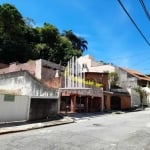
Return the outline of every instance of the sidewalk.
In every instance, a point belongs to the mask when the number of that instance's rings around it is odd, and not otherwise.
[[[3,134],[17,132],[25,131],[29,130],[42,128],[47,127],[59,125],[65,124],[72,123],[75,121],[70,117],[65,116],[64,118],[63,116],[63,119],[56,120],[50,121],[41,122],[33,123],[28,123],[16,124],[18,123],[11,124],[7,126],[8,125],[0,125],[0,134]]]

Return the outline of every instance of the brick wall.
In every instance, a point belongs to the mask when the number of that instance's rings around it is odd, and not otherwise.
[[[42,82],[46,85],[51,88],[60,88],[61,86],[61,78],[60,77],[56,77],[58,78],[54,78],[49,80],[42,80]]]
[[[35,66],[35,61],[29,61],[29,62],[22,64],[20,64],[16,62],[11,64],[6,68],[0,69],[0,74],[13,72],[22,70],[26,70],[32,74],[34,75],[35,74],[35,70],[36,64]]]
[[[85,80],[89,80],[94,81],[94,82],[103,84],[103,88],[104,90],[108,89],[108,74],[106,73],[98,73],[90,72],[86,72],[85,76]]]
[[[128,109],[132,108],[131,107],[131,97],[128,95],[122,95],[118,94],[120,95],[115,94],[116,97],[117,95],[121,100],[121,110]],[[114,96],[113,94],[105,94],[104,97],[104,106],[105,110],[111,110],[111,97]]]
[[[0,63],[0,69],[7,68],[9,65],[2,63]]]
[[[56,72],[56,70],[52,68],[44,66],[42,66],[41,77],[43,80],[49,80],[55,78]]]

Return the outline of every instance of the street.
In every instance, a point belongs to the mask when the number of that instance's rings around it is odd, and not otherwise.
[[[115,113],[103,115],[101,114],[84,115],[80,114],[75,115],[75,123],[45,128],[23,132],[13,133],[8,134],[0,135],[0,150],[150,150],[150,110],[144,110],[146,111],[131,112],[120,114],[115,114]]]

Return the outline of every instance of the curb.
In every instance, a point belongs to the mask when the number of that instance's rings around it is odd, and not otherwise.
[[[74,120],[73,119],[69,117],[65,117],[65,118],[58,120],[46,122],[38,123],[29,124],[16,126],[8,127],[4,127],[0,128],[0,135],[3,134],[18,132],[30,130],[42,128],[47,127],[53,126],[66,124],[73,123],[74,123]]]

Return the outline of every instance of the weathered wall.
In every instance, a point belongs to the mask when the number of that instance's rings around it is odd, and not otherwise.
[[[35,61],[29,61],[29,62],[21,64],[16,63],[18,62],[10,64],[7,68],[1,69],[0,70],[0,74],[8,73],[13,72],[19,71],[22,70],[26,70],[32,74],[35,75],[35,68],[36,66]]]
[[[130,94],[131,98],[131,107],[138,106],[140,106],[141,102],[140,103],[140,98],[139,94],[133,89],[129,88],[127,89]]]
[[[42,68],[41,73],[41,78],[45,80],[54,78],[55,77],[56,77],[57,70],[59,70],[59,73],[64,70],[64,67],[58,64],[44,60],[41,60],[41,66],[42,66],[41,70]]]
[[[43,66],[42,69],[41,76],[43,80],[48,80],[54,78],[56,73],[56,69],[55,71],[54,69],[49,67]]]
[[[117,68],[117,73],[119,77],[119,79],[117,83],[118,83],[120,87],[127,88],[133,88],[137,87],[137,78],[133,77],[133,76],[128,74],[128,73],[123,70],[119,68],[118,70]]]
[[[50,80],[43,80],[42,82],[46,85],[51,88],[61,88],[61,78],[59,77],[55,78],[54,78]]]
[[[19,121],[28,120],[29,110],[30,102],[30,98],[27,96],[16,96],[10,95],[12,96],[4,95],[0,95],[0,123],[4,122]]]
[[[29,74],[28,72],[24,71],[18,71],[20,72],[15,72],[2,75],[0,75],[0,90],[16,90],[19,95],[37,96],[54,96],[58,97],[58,90],[54,89],[51,88],[51,89],[42,84],[41,82]]]

